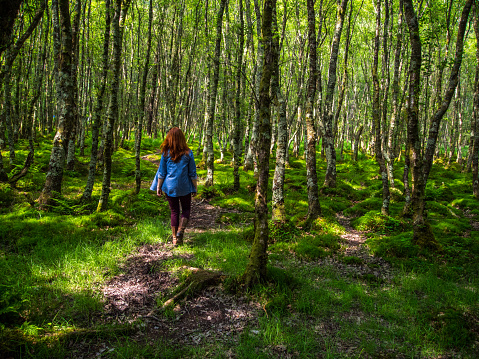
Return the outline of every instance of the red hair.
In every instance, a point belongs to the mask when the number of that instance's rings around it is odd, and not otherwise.
[[[190,152],[190,148],[187,146],[186,139],[182,131],[178,127],[174,127],[169,130],[165,139],[160,148],[163,156],[169,156],[174,162],[178,162],[184,154],[188,154]]]

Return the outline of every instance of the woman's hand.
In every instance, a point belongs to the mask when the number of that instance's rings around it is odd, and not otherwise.
[[[198,183],[197,179],[193,179],[191,180],[193,185],[195,189],[195,190],[196,191],[191,193],[193,198],[194,197],[197,195],[198,187]]]
[[[157,191],[157,196],[161,197],[162,196],[163,196],[162,186],[164,181],[165,180],[161,178],[158,180]]]

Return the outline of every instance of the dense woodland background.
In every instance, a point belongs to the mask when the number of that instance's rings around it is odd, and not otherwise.
[[[98,286],[125,270],[121,259],[148,243],[179,254],[181,261],[157,266],[181,282],[186,280],[181,264],[225,273],[228,292],[247,293],[264,308],[266,316],[241,334],[236,357],[263,356],[306,357],[455,356],[477,355],[478,331],[477,277],[479,194],[478,165],[479,143],[479,4],[474,0],[311,0],[305,1],[248,0],[188,1],[90,0],[0,1],[4,13],[0,19],[0,170],[1,238],[0,322],[6,354],[22,357],[53,348],[60,358],[72,347],[80,353],[88,346],[94,356],[101,340],[86,342],[82,337],[102,332],[121,338],[112,357],[140,356],[179,357],[205,356],[189,347],[167,352],[154,345],[144,347],[138,336],[128,345],[129,331],[141,331],[132,317],[106,330],[91,317],[102,310]],[[204,234],[194,231],[186,249],[168,249],[166,204],[147,190],[157,167],[159,145],[171,126],[182,128],[194,152],[200,178],[199,201],[235,211],[218,215]],[[325,317],[338,319],[324,330],[324,342],[294,337],[296,318],[306,321],[305,330],[314,331]],[[364,314],[368,323],[388,321],[386,337],[366,331],[359,344],[343,346],[360,327]],[[250,351],[250,347],[273,346],[273,353]],[[211,350],[220,356],[235,346],[224,345]],[[359,238],[361,252],[352,251],[352,238]],[[395,313],[384,309],[390,300],[400,309]],[[342,314],[359,311],[353,324]],[[216,249],[199,255],[197,244]],[[325,291],[321,294],[312,283],[319,278]],[[387,298],[380,291],[390,289],[397,294]],[[41,298],[55,310],[41,308]],[[61,303],[72,297],[72,309]],[[168,309],[164,321],[176,316]],[[233,269],[222,261],[237,261]],[[160,308],[168,299],[155,299]],[[59,339],[46,339],[53,332]],[[302,350],[291,343],[304,343]],[[376,314],[378,302],[384,310]]]

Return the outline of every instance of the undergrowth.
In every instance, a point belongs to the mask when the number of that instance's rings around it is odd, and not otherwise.
[[[391,215],[381,215],[381,182],[377,175],[377,163],[363,153],[357,162],[350,161],[351,151],[346,147],[344,161],[338,164],[337,188],[320,188],[321,216],[304,227],[308,206],[304,158],[291,158],[285,181],[285,204],[288,220],[281,222],[269,221],[268,281],[241,295],[258,304],[257,319],[226,342],[205,341],[198,345],[178,345],[161,337],[152,342],[143,342],[132,339],[131,333],[148,333],[146,323],[139,319],[127,325],[111,322],[101,324],[94,319],[104,311],[100,287],[120,272],[126,258],[140,246],[166,242],[170,236],[168,204],[147,189],[158,167],[147,161],[142,162],[143,190],[134,195],[134,160],[132,139],[115,154],[109,209],[101,213],[95,212],[101,189],[98,176],[90,203],[79,202],[86,179],[88,155],[78,158],[75,169],[65,173],[62,193],[49,211],[41,211],[35,202],[43,186],[51,145],[51,136],[38,137],[40,142],[31,171],[13,187],[0,184],[0,356],[54,358],[67,357],[69,342],[84,342],[84,347],[93,348],[101,342],[107,347],[99,356],[116,358],[135,357],[185,358],[224,357],[228,353],[238,358],[309,357],[339,358],[344,357],[452,357],[474,358],[478,356],[479,308],[477,297],[479,270],[479,236],[476,229],[479,204],[470,194],[470,176],[435,164],[427,188],[427,218],[441,249],[435,252],[412,244],[412,222],[399,216],[405,199],[401,163],[395,164],[395,188],[391,190]],[[198,167],[200,187],[197,199],[224,208],[214,224],[220,228],[192,236],[186,245],[173,250],[176,254],[162,263],[162,269],[177,274],[185,266],[218,271],[225,275],[224,287],[234,287],[245,269],[254,235],[254,206],[255,180],[253,172],[240,171],[241,190],[234,193],[230,156],[228,152],[224,162],[215,164],[215,185],[206,189],[202,184],[207,170]],[[368,258],[345,254],[343,237],[348,231],[338,219],[337,213],[349,218],[353,227],[367,237],[367,246],[371,255],[383,258],[393,266],[391,270],[369,262]],[[142,155],[156,152],[161,140],[144,139]],[[176,314],[172,311],[163,313],[169,324],[174,327]],[[18,150],[16,167],[21,165],[28,151]],[[325,162],[318,160],[318,172],[324,174]],[[370,268],[369,274],[358,274],[355,269]],[[373,272],[390,272],[380,278]]]

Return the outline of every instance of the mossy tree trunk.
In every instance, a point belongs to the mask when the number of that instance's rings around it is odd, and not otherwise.
[[[334,143],[334,136],[333,121],[334,117],[333,110],[333,103],[334,95],[337,79],[337,64],[339,53],[340,42],[348,0],[342,0],[337,6],[337,16],[335,28],[332,41],[330,59],[328,73],[328,81],[326,89],[326,93],[323,113],[320,123],[322,127],[321,129],[326,157],[327,165],[325,179],[323,186],[332,188],[336,187],[336,155]]]
[[[392,87],[392,110],[389,127],[387,151],[385,151],[388,170],[388,176],[391,188],[395,188],[394,180],[393,165],[394,159],[398,156],[395,150],[397,145],[398,119],[401,112],[401,103],[399,100],[399,94],[400,88],[399,84],[401,64],[401,56],[403,36],[403,23],[402,0],[400,0],[397,29],[398,27],[395,52],[393,80]]]
[[[135,183],[136,181],[135,193],[138,194],[141,188],[141,165],[140,154],[141,148],[142,128],[144,120],[146,114],[145,107],[146,89],[147,77],[149,70],[149,65],[151,49],[151,37],[152,29],[153,11],[152,0],[150,0],[149,3],[148,36],[147,39],[147,51],[145,56],[145,60],[143,68],[142,81],[140,91],[139,105],[138,112],[138,121],[136,125],[135,138]]]
[[[314,116],[313,105],[315,102],[317,75],[317,53],[315,17],[314,4],[314,0],[307,0],[308,24],[309,61],[309,77],[307,90],[305,115],[306,119],[307,143],[305,144],[306,156],[306,173],[307,179],[308,207],[307,220],[311,221],[315,219],[320,215],[321,211],[319,200],[319,196],[316,165],[316,144],[317,134]]]
[[[92,140],[91,151],[87,181],[82,197],[82,201],[90,201],[95,177],[98,152],[100,125],[101,127],[101,114],[103,106],[104,95],[106,87],[106,80],[108,72],[109,54],[110,26],[111,21],[110,12],[110,0],[105,0],[105,26],[103,44],[102,69],[100,80],[100,87],[98,92],[95,106],[92,115]]]
[[[238,191],[240,187],[240,182],[239,169],[241,162],[241,155],[242,151],[241,140],[242,142],[241,135],[242,106],[241,99],[242,69],[244,45],[244,29],[243,6],[243,0],[239,0],[239,14],[240,22],[238,32],[238,42],[239,46],[237,52],[238,53],[237,60],[236,87],[235,108],[235,116],[233,132],[234,153],[233,162],[234,191]]]
[[[277,107],[278,119],[278,136],[276,154],[276,161],[272,187],[272,219],[276,221],[285,221],[287,217],[284,204],[284,190],[285,168],[288,139],[286,112],[286,104],[281,89],[279,81],[279,55],[281,51],[279,41],[279,34],[276,16],[276,11],[273,11],[273,24],[274,30],[273,43],[274,49],[273,78],[271,82],[271,92],[275,100],[275,106]]]
[[[74,9],[72,15],[73,15],[72,38],[72,68],[71,75],[73,83],[72,89],[73,93],[73,101],[72,105],[73,121],[70,133],[69,132],[68,149],[66,163],[66,168],[73,171],[75,162],[75,150],[76,146],[75,142],[76,138],[77,130],[79,126],[78,95],[78,85],[77,76],[79,61],[79,39],[80,27],[81,9],[82,5],[80,0],[76,0]]]
[[[381,122],[380,99],[380,90],[378,74],[379,51],[381,20],[381,0],[377,0],[376,5],[376,32],[374,40],[372,75],[373,91],[372,111],[375,136],[375,153],[376,159],[379,165],[380,175],[382,180],[383,196],[381,211],[382,214],[389,215],[389,209],[390,195],[387,170],[382,148],[382,129]]]
[[[474,29],[476,37],[476,68],[474,88],[475,89],[473,103],[473,123],[471,126],[475,129],[473,133],[473,138],[472,161],[472,174],[473,190],[473,194],[476,199],[479,199],[479,175],[478,177],[479,169],[479,131],[476,129],[479,129],[479,10],[476,5],[474,9]]]
[[[413,223],[414,229],[413,242],[425,247],[438,248],[430,226],[426,221],[424,212],[425,206],[425,190],[428,177],[436,147],[437,137],[441,120],[448,108],[458,82],[458,74],[462,60],[463,46],[463,40],[469,14],[472,4],[472,0],[468,0],[465,4],[460,19],[457,37],[455,58],[445,95],[438,108],[432,117],[429,132],[429,136],[423,160],[422,145],[419,135],[419,102],[421,67],[422,56],[419,32],[419,27],[412,0],[404,0],[404,12],[410,35],[411,49],[409,73],[409,91],[407,109],[408,113],[407,140],[407,151],[412,161],[412,196],[411,207],[413,215]]]
[[[54,24],[54,47],[60,56],[58,64],[57,101],[59,105],[59,116],[58,128],[53,141],[53,146],[50,158],[49,166],[44,187],[38,202],[43,206],[52,204],[52,199],[55,193],[61,193],[62,185],[63,172],[70,133],[74,122],[74,92],[73,90],[74,82],[72,78],[72,57],[73,47],[69,4],[69,0],[61,0],[58,4],[55,0],[52,4],[53,22],[57,21],[60,23]]]
[[[111,66],[112,79],[111,84],[109,105],[107,112],[107,121],[104,133],[105,142],[104,153],[104,167],[102,185],[102,190],[97,210],[102,211],[106,210],[108,203],[110,191],[112,159],[112,154],[114,146],[113,139],[113,133],[115,128],[115,124],[118,118],[118,97],[120,93],[120,70],[121,64],[122,44],[123,26],[130,2],[130,0],[115,0],[115,13],[112,22],[112,34],[113,50]]]
[[[269,165],[271,134],[271,111],[270,84],[273,70],[274,56],[272,29],[273,10],[276,8],[276,0],[265,0],[264,4],[261,41],[263,42],[264,52],[263,70],[260,84],[259,99],[259,130],[258,149],[257,153],[258,157],[258,179],[256,188],[255,203],[255,235],[247,267],[243,276],[243,283],[247,289],[257,283],[266,279],[267,269],[267,248],[269,236],[268,229],[268,209],[267,204],[269,172]]]
[[[206,158],[203,159],[206,165],[207,173],[205,184],[206,187],[214,185],[214,162],[213,139],[213,131],[215,114],[217,91],[219,79],[220,61],[222,26],[223,16],[227,1],[225,0],[221,0],[220,6],[218,11],[216,25],[216,37],[214,54],[212,58],[212,69],[213,67],[212,78],[209,82],[207,111],[206,115],[205,136]]]

